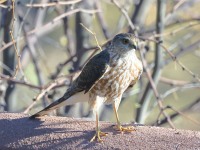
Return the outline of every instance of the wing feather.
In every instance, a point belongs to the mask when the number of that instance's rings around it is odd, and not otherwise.
[[[95,56],[91,59],[90,60],[84,67],[81,73],[77,79],[75,80],[75,84],[77,84],[77,88],[78,87],[87,93],[95,84],[104,74],[109,66],[110,57],[109,53],[105,50]]]
[[[91,59],[89,61],[84,67],[81,73],[78,77],[72,84],[72,85],[66,92],[63,96],[56,101],[55,101],[51,104],[42,110],[35,114],[30,117],[31,118],[35,118],[46,114],[51,111],[60,107],[65,104],[66,106],[67,104],[67,100],[72,96],[77,93],[84,91],[86,93],[92,88],[99,79],[103,76],[107,69],[109,65],[109,61],[110,57],[108,52],[105,50],[96,55]],[[74,102],[69,102],[73,104],[74,103],[78,101],[76,100],[72,101]]]

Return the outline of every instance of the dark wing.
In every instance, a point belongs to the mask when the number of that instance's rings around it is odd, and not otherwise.
[[[105,50],[96,55],[91,59],[90,60],[84,67],[81,73],[77,79],[75,81],[75,85],[79,88],[84,90],[86,94],[98,80],[103,76],[107,69],[109,65],[110,57],[109,53]]]
[[[83,91],[88,92],[95,83],[102,77],[109,65],[109,61],[110,57],[108,52],[104,50],[95,56],[91,59],[89,61],[84,67],[81,73],[77,79],[72,83],[72,85],[62,97],[45,108],[37,113],[31,116],[30,118],[34,118],[48,114],[48,112],[49,112],[62,106],[65,101],[73,95],[79,92]]]

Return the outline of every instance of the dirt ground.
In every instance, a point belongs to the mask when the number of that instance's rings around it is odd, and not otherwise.
[[[162,149],[169,150],[200,150],[200,132],[194,131],[184,130],[180,130],[165,128],[158,127],[140,126],[136,126],[136,131],[130,133],[126,133],[122,134],[113,129],[114,123],[104,122],[100,122],[101,130],[108,133],[108,136],[103,137],[104,143],[94,142],[88,142],[92,137],[94,133],[95,122],[91,121],[87,121],[82,119],[78,119],[63,117],[51,117],[45,116],[40,119],[32,120],[28,118],[28,115],[17,113],[0,113],[0,149],[18,149],[22,150],[33,149],[120,149],[143,150],[158,150]]]

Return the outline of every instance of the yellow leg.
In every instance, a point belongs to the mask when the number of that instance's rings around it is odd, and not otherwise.
[[[108,133],[101,132],[99,128],[99,121],[98,117],[98,113],[96,110],[96,133],[95,134],[90,141],[91,142],[93,142],[96,138],[98,142],[102,142],[103,140],[101,138],[102,136],[106,136],[107,134]]]
[[[113,108],[116,118],[117,122],[117,126],[115,127],[114,128],[119,131],[122,132],[130,132],[135,131],[134,127],[133,126],[123,127],[122,127],[120,122],[119,119],[116,106],[114,103]]]

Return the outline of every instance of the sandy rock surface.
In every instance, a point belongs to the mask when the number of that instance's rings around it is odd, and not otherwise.
[[[180,130],[165,128],[158,127],[140,126],[136,126],[136,131],[131,133],[127,133],[123,134],[119,133],[113,129],[113,123],[104,122],[100,122],[101,130],[108,133],[107,137],[103,137],[104,143],[92,142],[88,142],[92,137],[94,133],[95,122],[80,119],[76,119],[64,117],[49,117],[47,116],[43,117],[39,120],[30,120],[27,115],[16,113],[0,113],[0,149],[18,149],[22,150],[35,149],[115,149],[148,150],[169,149],[178,150],[200,150],[200,132],[194,131],[184,130]]]

